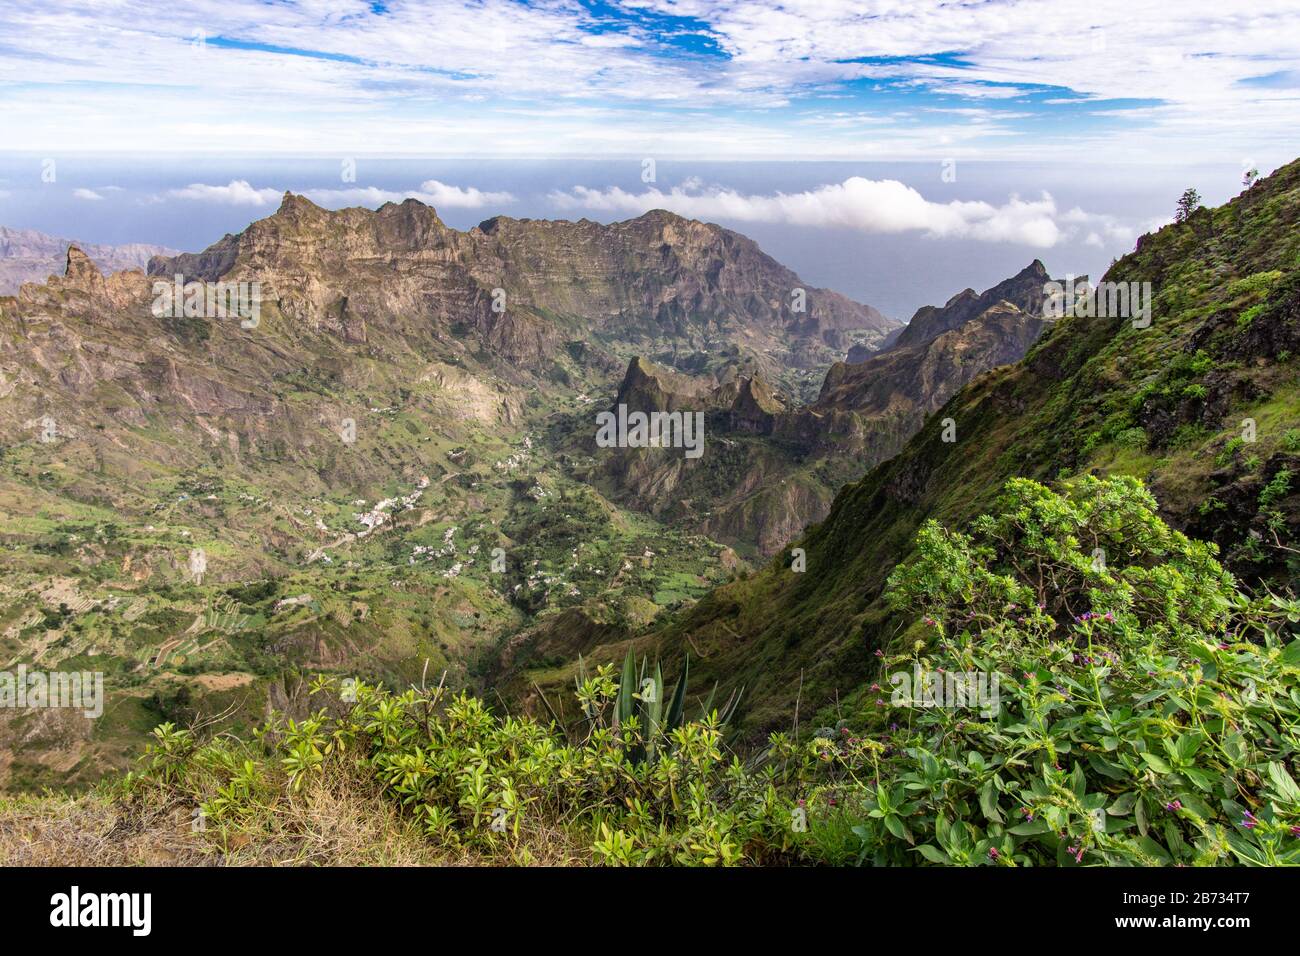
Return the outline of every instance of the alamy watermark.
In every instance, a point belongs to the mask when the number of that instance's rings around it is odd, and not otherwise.
[[[151,893],[145,892],[102,893],[83,892],[74,884],[67,893],[56,893],[50,897],[51,912],[49,918],[50,926],[58,928],[94,927],[129,927],[135,937],[149,936],[151,929]]]
[[[1044,284],[1043,291],[1047,297],[1044,303],[1044,314],[1046,318],[1058,319],[1067,315],[1102,318],[1131,318],[1133,328],[1147,328],[1151,325],[1152,286],[1150,282],[1102,282],[1093,288],[1086,279],[1077,280],[1068,274],[1064,283],[1053,281]]]
[[[183,275],[175,274],[172,281],[156,280],[153,284],[154,300],[150,309],[155,317],[223,319],[239,317],[242,328],[255,329],[260,323],[261,290],[259,281],[219,282],[212,283],[197,281],[186,282]]]
[[[0,707],[23,709],[36,708],[70,708],[81,709],[86,717],[93,719],[102,716],[104,700],[102,672],[46,672],[37,670],[29,671],[25,665],[19,664],[15,672],[0,671]]]
[[[696,459],[702,456],[704,447],[705,416],[703,412],[628,412],[626,404],[618,404],[617,412],[603,411],[596,416],[597,427],[596,444],[602,448],[685,448],[685,458]]]
[[[910,672],[899,672],[890,676],[889,682],[894,688],[891,694],[890,704],[897,707],[911,707],[956,709],[963,708],[978,709],[982,717],[995,717],[1000,711],[1000,674],[987,672],[934,670],[923,673],[918,665]]]

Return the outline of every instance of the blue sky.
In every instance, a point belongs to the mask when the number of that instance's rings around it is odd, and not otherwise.
[[[181,0],[161,6],[147,0],[7,0],[0,12],[0,98],[7,148],[48,152],[101,151],[396,154],[444,156],[647,156],[719,159],[1037,159],[1046,150],[1069,150],[1078,159],[1166,162],[1179,156],[1276,165],[1289,159],[1300,84],[1300,36],[1294,0],[1145,2],[1138,0],[804,0],[776,3],[759,0],[384,0]]]
[[[98,242],[140,241],[196,250],[272,211],[287,188],[332,208],[418,198],[462,229],[494,214],[614,220],[660,207],[744,231],[806,277],[902,315],[970,284],[982,289],[1040,256],[1054,272],[1096,272],[1170,217],[1177,194],[1192,184],[1212,203],[1235,194],[1248,167],[1266,173],[1295,157],[1300,99],[1300,27],[1295,1],[1003,0],[381,0],[180,0],[161,6],[145,0],[5,0],[0,18],[0,223]]]

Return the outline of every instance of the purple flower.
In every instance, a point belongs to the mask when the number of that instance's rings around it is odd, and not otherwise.
[[[997,860],[999,856],[997,849],[991,847],[988,852],[989,857],[994,860]]]
[[[1178,800],[1174,800],[1166,805],[1166,809],[1172,812],[1175,812],[1182,808],[1181,802]]]
[[[1258,821],[1250,811],[1243,811],[1243,819],[1241,823],[1242,828],[1253,829],[1257,826]]]

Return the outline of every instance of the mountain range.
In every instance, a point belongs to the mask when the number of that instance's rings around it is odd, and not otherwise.
[[[63,271],[68,248],[74,245],[85,254],[102,270],[111,272],[132,269],[143,269],[154,256],[176,255],[179,251],[162,246],[137,243],[119,245],[89,244],[70,239],[52,236],[33,230],[14,229],[0,226],[0,295],[15,295],[21,285],[28,282],[40,283]]]
[[[107,273],[80,247],[68,247],[62,275],[0,299],[0,636],[7,664],[103,670],[111,694],[104,718],[93,723],[56,710],[0,714],[0,785],[15,790],[87,784],[131,759],[155,723],[227,711],[239,731],[270,709],[304,714],[311,675],[332,672],[401,685],[431,671],[535,714],[573,680],[580,659],[615,660],[630,648],[691,662],[691,688],[746,689],[734,724],[744,739],[862,702],[874,651],[899,624],[881,592],[926,517],[959,521],[981,513],[1007,478],[1123,473],[1145,479],[1173,525],[1214,541],[1242,578],[1267,584],[1293,576],[1300,438],[1296,413],[1300,165],[1292,163],[1225,205],[1144,237],[1103,279],[1152,283],[1155,321],[1139,329],[1126,317],[1048,316],[1049,274],[1039,260],[981,294],[968,289],[899,325],[869,306],[808,285],[736,232],[658,211],[612,225],[494,218],[462,232],[416,200],[331,212],[289,193],[275,213],[195,254],[153,255],[145,270]],[[707,450],[697,461],[672,448],[599,448],[595,416],[621,405],[636,412],[703,412]],[[159,291],[179,282],[247,284],[256,290],[256,319],[198,317],[159,306]]]

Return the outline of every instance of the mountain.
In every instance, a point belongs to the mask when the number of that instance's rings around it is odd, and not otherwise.
[[[680,367],[707,368],[716,356],[745,356],[774,378],[825,365],[856,339],[876,343],[897,325],[874,309],[829,291],[812,288],[738,233],[659,210],[615,224],[493,218],[464,233],[445,226],[433,209],[412,199],[377,209],[326,210],[288,193],[277,213],[199,253],[150,263],[150,276],[179,274],[208,281],[256,276],[279,312],[302,327],[331,331],[362,341],[370,323],[409,324],[408,334],[427,336],[442,329],[463,330],[509,362],[541,373],[565,351],[588,353],[587,364],[611,357],[621,364],[640,353]]]
[[[119,245],[88,244],[31,230],[21,230],[0,226],[0,295],[15,295],[22,284],[28,282],[43,282],[63,269],[68,248],[75,245],[102,270],[109,272],[145,268],[152,257],[177,255],[178,251],[161,246],[136,243]]]
[[[12,790],[87,783],[134,752],[154,723],[229,709],[244,727],[271,705],[291,713],[307,706],[304,674],[328,669],[401,685],[434,668],[460,687],[481,680],[500,644],[580,611],[623,632],[699,598],[744,565],[730,549],[693,529],[614,502],[581,478],[583,451],[561,437],[594,433],[595,395],[613,395],[630,360],[646,350],[687,370],[655,372],[669,392],[699,375],[733,387],[742,415],[761,415],[770,398],[738,380],[757,373],[799,384],[854,342],[882,338],[893,325],[868,306],[808,286],[737,233],[659,212],[612,225],[494,219],[468,231],[452,230],[418,201],[331,212],[288,194],[276,213],[196,254],[152,258],[148,270],[106,274],[78,247],[67,248],[62,274],[0,298],[0,648],[6,662],[104,671],[111,719],[88,721],[60,710],[0,713],[1,784]],[[235,295],[233,315],[208,307],[219,283]]]
[[[967,289],[941,307],[923,307],[898,337],[858,363],[837,362],[827,370],[817,400],[805,405],[771,385],[760,369],[723,366],[723,375],[689,381],[678,374],[669,379],[639,358],[631,362],[615,403],[644,411],[694,408],[709,412],[710,453],[696,461],[632,448],[613,454],[591,478],[619,502],[689,526],[747,552],[769,556],[783,547],[807,525],[825,517],[837,489],[898,452],[929,415],[978,374],[1021,359],[1050,322],[1045,316],[1050,277],[1037,259],[1018,274],[979,294]]]
[[[1016,275],[978,294],[972,289],[968,288],[954,296],[942,307],[925,306],[918,310],[890,345],[893,349],[926,343],[944,333],[958,328],[1000,303],[1005,302],[1023,312],[1036,313],[1041,311],[1045,296],[1044,285],[1052,281],[1041,261],[1036,259]]]
[[[881,598],[886,576],[912,554],[915,531],[929,517],[953,527],[992,508],[999,489],[1013,476],[1049,481],[1071,475],[1131,475],[1142,479],[1160,502],[1162,518],[1187,534],[1213,542],[1225,562],[1249,587],[1292,587],[1300,570],[1300,234],[1300,166],[1297,160],[1219,208],[1197,210],[1184,222],[1145,236],[1105,274],[1104,282],[1150,283],[1154,304],[1150,326],[1137,328],[1130,317],[1070,314],[1052,324],[1020,363],[981,374],[949,399],[899,453],[838,494],[826,519],[795,543],[806,554],[806,572],[796,572],[789,548],[759,573],[718,589],[679,618],[637,639],[636,647],[658,650],[667,661],[690,653],[692,676],[704,687],[720,680],[723,692],[743,684],[748,703],[739,717],[746,734],[756,739],[769,730],[788,728],[797,707],[806,719],[834,725],[837,715],[871,705],[866,685],[877,676],[874,655],[909,623]],[[956,441],[945,441],[945,419],[952,419]],[[604,650],[609,657],[622,651],[616,641]]]

